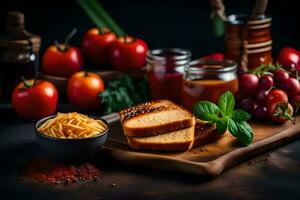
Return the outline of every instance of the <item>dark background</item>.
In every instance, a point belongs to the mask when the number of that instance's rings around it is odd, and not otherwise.
[[[117,0],[100,0],[102,4],[111,15],[128,34],[142,38],[147,41],[151,49],[165,47],[179,47],[189,49],[193,52],[194,58],[211,52],[223,50],[223,39],[214,37],[209,17],[210,9],[208,0],[195,1],[191,0],[129,0],[125,1]],[[83,34],[86,30],[94,25],[80,7],[75,0],[71,1],[58,0],[46,1],[18,0],[2,0],[0,8],[0,31],[3,30],[5,17],[7,11],[21,11],[25,13],[26,17],[26,28],[31,32],[39,35],[43,38],[42,51],[56,39],[59,41],[63,41],[65,37],[74,27],[78,27],[78,32],[71,42],[76,45],[78,45]],[[288,0],[270,0],[267,12],[273,19],[272,26],[273,48],[274,57],[283,46],[291,46],[300,49],[300,21],[299,8],[296,1]],[[225,0],[226,14],[239,13],[246,13],[250,14],[255,2],[254,0]]]

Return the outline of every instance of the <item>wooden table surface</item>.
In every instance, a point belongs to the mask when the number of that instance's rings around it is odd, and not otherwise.
[[[38,158],[42,156],[40,151],[35,142],[33,128],[34,122],[30,121],[22,120],[16,117],[10,108],[0,108],[0,151],[1,155],[0,176],[0,195],[6,199],[98,199],[141,199],[145,200],[150,199],[223,199],[299,199],[300,195],[300,140],[291,143],[254,159],[249,162],[243,163],[233,168],[214,179],[208,179],[189,175],[166,171],[157,171],[130,167],[126,167],[112,161],[107,157],[103,157],[99,158],[100,167],[103,172],[102,180],[97,183],[93,183],[89,185],[83,185],[77,184],[65,186],[48,186],[36,184],[29,184],[18,180],[18,171],[22,163],[31,158]],[[112,183],[117,184],[112,188]]]

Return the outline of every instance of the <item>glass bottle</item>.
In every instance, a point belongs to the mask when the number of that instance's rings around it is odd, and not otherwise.
[[[21,81],[22,76],[27,79],[33,78],[35,77],[38,65],[38,54],[40,47],[41,39],[37,36],[27,32],[24,27],[24,14],[17,12],[9,12],[7,15],[5,30],[0,36],[0,83],[1,101],[9,101],[13,90],[17,83]]]

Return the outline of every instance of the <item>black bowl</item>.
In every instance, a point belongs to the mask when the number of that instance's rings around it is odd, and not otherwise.
[[[35,130],[37,142],[41,149],[52,159],[60,161],[74,161],[74,162],[90,160],[94,159],[98,152],[99,153],[107,138],[109,130],[109,125],[106,120],[99,118],[107,125],[107,129],[103,133],[93,137],[87,138],[72,139],[58,138],[51,137],[39,132],[37,129],[46,121],[51,118],[56,117],[53,115],[48,117],[44,118],[37,122],[35,126]]]

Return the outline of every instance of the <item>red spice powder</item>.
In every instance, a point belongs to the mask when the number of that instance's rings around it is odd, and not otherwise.
[[[21,173],[21,179],[26,180],[33,181],[45,184],[67,184],[74,183],[78,181],[96,181],[100,179],[102,172],[95,166],[89,163],[79,164],[80,165],[64,164],[60,164],[52,162],[48,160],[33,160],[27,162],[23,167]]]

